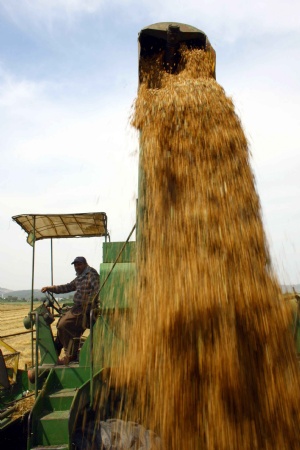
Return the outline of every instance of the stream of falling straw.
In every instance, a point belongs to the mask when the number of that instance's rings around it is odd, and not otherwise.
[[[142,189],[139,204],[144,213],[139,219],[137,302],[136,312],[129,338],[128,350],[116,376],[119,383],[127,385],[130,393],[126,418],[138,420],[161,437],[165,449],[210,450],[300,449],[300,405],[299,372],[294,343],[288,326],[290,318],[281,300],[279,285],[273,273],[261,217],[260,205],[250,164],[248,146],[240,121],[235,112],[233,104],[212,76],[211,55],[200,50],[188,50],[183,48],[179,74],[171,75],[164,71],[161,58],[145,60],[142,67],[142,77],[132,123],[141,133],[140,165]]]

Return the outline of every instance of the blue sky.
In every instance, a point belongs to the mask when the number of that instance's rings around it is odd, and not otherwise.
[[[108,214],[109,229],[113,240],[125,240],[135,221],[135,203],[137,192],[138,139],[129,124],[132,105],[137,94],[138,56],[137,40],[139,31],[150,24],[162,21],[183,22],[201,29],[206,33],[217,53],[217,80],[233,100],[247,136],[252,156],[252,165],[263,210],[263,219],[275,267],[281,283],[300,283],[300,210],[299,205],[300,183],[298,172],[300,168],[299,108],[300,96],[300,4],[298,0],[277,1],[207,0],[164,1],[134,0],[0,0],[0,113],[1,127],[0,142],[1,160],[0,183],[0,240],[1,247],[0,286],[11,289],[31,288],[31,247],[26,244],[25,233],[10,219],[14,215],[25,213],[50,213],[104,211]],[[70,263],[76,255],[84,254],[93,267],[99,268],[102,244],[99,239],[58,241],[54,243],[55,272],[54,282],[62,283],[73,279],[73,268]],[[49,283],[49,242],[38,242],[36,248],[37,266],[35,284],[37,288]]]

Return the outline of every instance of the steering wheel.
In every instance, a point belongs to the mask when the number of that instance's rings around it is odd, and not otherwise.
[[[43,302],[46,307],[50,307],[54,308],[57,313],[61,314],[62,310],[62,309],[58,302],[54,296],[52,292],[48,291],[45,292],[46,299],[43,300]]]

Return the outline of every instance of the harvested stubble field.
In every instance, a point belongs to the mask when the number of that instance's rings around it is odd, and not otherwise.
[[[22,333],[26,331],[23,324],[23,320],[30,310],[30,305],[22,303],[0,303],[0,336],[5,342],[16,350],[20,352],[19,367],[24,368],[26,364],[30,364],[31,354],[30,333],[11,337],[4,337],[13,334]]]
[[[12,334],[23,333],[27,331],[24,327],[23,322],[24,317],[27,316],[30,309],[30,304],[18,303],[0,303],[0,339],[3,338],[3,340],[17,351],[20,352],[19,365],[21,369],[25,368],[26,363],[30,367],[31,359],[31,342],[30,333],[23,334],[11,337],[4,337]],[[55,322],[53,328],[53,332],[56,333]]]

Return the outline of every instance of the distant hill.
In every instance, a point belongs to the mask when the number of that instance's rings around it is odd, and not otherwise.
[[[14,291],[6,289],[0,288],[0,297],[2,297],[2,293],[4,298],[8,298],[8,296],[12,297],[16,297],[21,300],[23,299],[28,300],[32,299],[31,298],[31,289],[29,290],[20,290]],[[46,298],[44,293],[43,293],[39,290],[35,289],[34,292],[34,296],[33,294],[34,299],[42,299]],[[73,296],[73,293],[68,293],[64,294],[54,294],[55,298],[68,298]]]
[[[12,292],[11,290],[4,288],[0,287],[0,297],[4,296],[4,298],[7,294],[8,296],[10,292]]]
[[[21,299],[30,300],[31,298],[31,290],[19,290],[15,291],[0,287],[0,299],[2,298],[6,298],[9,296],[13,297],[17,297],[18,299],[23,300]],[[300,293],[300,284],[295,284],[297,285],[281,285],[281,289],[283,293],[292,293],[294,288],[296,292]],[[34,299],[43,299],[45,298],[45,294],[44,294],[39,290],[35,289],[34,292]],[[74,293],[67,293],[65,294],[54,294],[56,298],[72,298]]]

